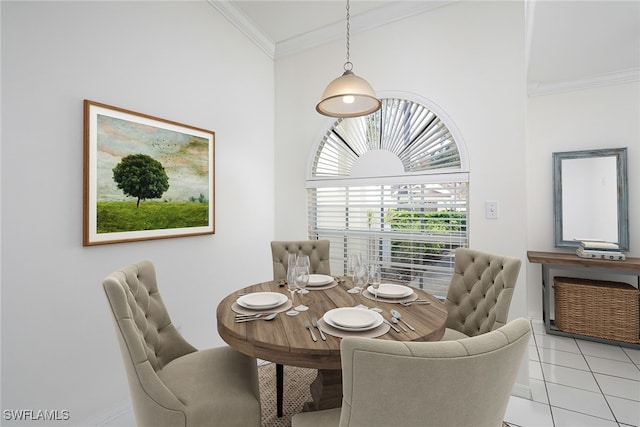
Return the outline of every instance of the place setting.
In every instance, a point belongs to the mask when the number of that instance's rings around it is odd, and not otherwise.
[[[399,304],[415,302],[418,298],[418,296],[411,287],[403,285],[388,283],[381,283],[378,285],[372,283],[367,288],[362,291],[362,295],[366,298],[377,302],[394,303]]]
[[[361,307],[339,307],[326,312],[317,322],[320,330],[331,335],[342,338],[349,336],[355,336],[373,338],[386,334],[391,328],[380,313]]]
[[[276,317],[278,313],[285,312],[291,308],[293,304],[291,300],[284,294],[276,292],[254,292],[240,296],[232,305],[231,308],[236,314],[236,322],[238,323],[253,320],[271,320]]]
[[[320,274],[310,274],[308,284],[307,282],[306,288],[308,291],[319,290],[323,290],[330,289],[338,285],[338,283],[334,277],[332,276]]]

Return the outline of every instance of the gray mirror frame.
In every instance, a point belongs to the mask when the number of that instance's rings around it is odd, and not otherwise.
[[[616,148],[614,149],[603,149],[553,153],[553,174],[554,196],[554,238],[556,247],[579,247],[579,242],[572,240],[563,240],[563,231],[562,186],[562,160],[568,159],[572,159],[616,156],[617,184],[618,233],[618,244],[621,250],[629,250],[628,211],[627,163],[627,148]]]

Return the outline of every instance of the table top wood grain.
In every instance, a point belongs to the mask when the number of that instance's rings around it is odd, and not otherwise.
[[[243,323],[235,323],[235,313],[231,307],[238,297],[246,293],[265,291],[282,293],[290,297],[287,288],[274,281],[269,281],[246,287],[229,295],[220,302],[217,308],[217,326],[219,334],[226,343],[242,353],[279,364],[318,369],[341,369],[340,350],[340,338],[325,333],[327,341],[321,340],[318,330],[314,328],[318,341],[312,341],[309,331],[304,326],[305,321],[311,321],[312,316],[321,319],[325,312],[338,307],[351,307],[362,304],[373,308],[375,302],[359,294],[351,294],[346,291],[351,287],[351,281],[347,280],[330,289],[320,290],[310,290],[304,297],[304,303],[311,309],[296,316],[288,316],[281,312],[274,320],[268,321],[259,320]],[[444,334],[447,312],[445,306],[438,299],[419,289],[414,289],[420,299],[430,300],[431,304],[417,304],[407,307],[397,303],[377,302],[385,319],[390,320],[389,310],[394,309],[400,312],[403,318],[417,330],[397,333],[393,329],[376,339],[404,341],[433,341],[440,340]],[[299,295],[295,295],[295,305],[299,304]]]

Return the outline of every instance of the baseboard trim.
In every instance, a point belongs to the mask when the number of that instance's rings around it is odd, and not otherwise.
[[[129,399],[123,401],[119,404],[101,414],[86,422],[81,423],[82,426],[103,427],[118,424],[110,424],[118,419],[124,416],[132,413],[132,408],[131,403]]]
[[[524,398],[530,400],[534,399],[533,398],[531,389],[529,385],[519,384],[521,383],[515,383],[512,389],[512,395],[517,397]]]

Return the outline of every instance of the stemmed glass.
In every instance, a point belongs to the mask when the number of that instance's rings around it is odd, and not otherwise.
[[[374,290],[374,295],[375,307],[371,309],[372,311],[381,312],[383,311],[378,306],[378,290],[380,286],[381,282],[381,273],[379,265],[371,264],[369,272],[369,281],[371,286]]]
[[[305,311],[310,308],[303,303],[303,292],[308,283],[309,279],[309,268],[306,266],[295,266],[295,283],[297,288],[299,288],[300,298],[300,305],[296,306],[294,310],[301,311]]]
[[[296,265],[297,261],[297,254],[293,253],[289,253],[288,255],[287,274],[287,280],[289,280],[291,275],[294,273],[293,269]]]
[[[292,307],[295,303],[295,293],[297,289],[296,278],[296,267],[297,255],[289,253],[288,257],[287,280],[287,286],[289,291],[291,295]],[[287,315],[292,316],[299,314],[299,312],[294,309],[292,309],[286,312]]]
[[[367,285],[369,278],[369,268],[367,264],[363,262],[359,263],[356,269],[356,283],[357,285],[353,288],[357,288],[359,293]]]
[[[296,263],[296,267],[306,267],[307,271],[307,284],[309,279],[308,277],[310,273],[310,263],[309,256],[305,255],[298,255]],[[303,288],[301,288],[299,292],[303,294],[309,293],[309,291]]]
[[[362,289],[357,285],[357,272],[359,267],[362,263],[360,254],[349,254],[347,260],[347,274],[352,277],[353,287],[346,292],[353,293],[360,293]]]
[[[298,289],[295,277],[295,267],[291,267],[287,273],[288,278],[287,279],[287,286],[289,293],[290,291],[291,296],[292,308],[295,303],[295,294],[297,289]],[[285,314],[290,316],[294,316],[300,313],[293,308],[285,313]]]

